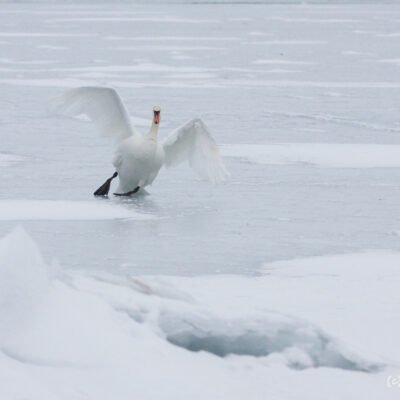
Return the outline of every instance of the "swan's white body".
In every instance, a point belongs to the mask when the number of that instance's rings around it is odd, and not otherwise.
[[[158,141],[159,113],[155,107],[153,122],[150,131],[147,135],[141,135],[133,128],[128,114],[118,94],[114,89],[99,87],[83,87],[68,91],[58,99],[58,109],[67,115],[74,116],[85,114],[95,123],[103,134],[113,137],[116,141],[116,147],[113,164],[118,173],[119,181],[118,194],[127,193],[138,187],[142,189],[153,182],[162,166],[173,166],[188,161],[192,168],[202,176],[214,183],[224,180],[228,174],[223,164],[217,147],[208,129],[201,119],[197,118],[188,122],[173,132],[163,141]]]
[[[142,136],[136,135],[125,139],[118,143],[113,160],[113,164],[118,173],[119,179],[119,186],[116,193],[125,193],[130,191],[137,187],[143,188],[149,185],[153,182],[162,166],[164,161],[164,151],[162,145],[155,140],[150,139],[148,136]]]

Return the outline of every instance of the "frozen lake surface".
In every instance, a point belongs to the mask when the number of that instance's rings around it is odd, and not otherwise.
[[[0,15],[0,343],[0,397],[6,399],[27,398],[31,400],[188,399],[315,399],[398,398],[397,377],[400,363],[398,322],[400,239],[400,6],[392,5],[180,5],[68,4],[2,4]],[[232,178],[216,187],[200,180],[188,166],[162,171],[146,197],[97,199],[91,195],[113,172],[113,142],[98,136],[92,123],[56,116],[49,108],[49,100],[65,89],[85,85],[109,85],[117,89],[131,113],[135,125],[143,132],[149,129],[153,105],[162,106],[161,137],[193,117],[202,116],[219,145]]]
[[[92,193],[113,171],[111,164],[112,142],[98,136],[91,124],[55,116],[48,111],[47,100],[66,88],[84,85],[111,85],[119,91],[142,131],[149,129],[152,105],[160,104],[162,108],[161,136],[198,114],[207,122],[218,143],[237,146],[233,158],[227,151],[226,164],[233,177],[226,185],[213,187],[199,180],[186,166],[161,173],[147,196],[130,200],[108,199],[107,203],[154,216],[149,222],[132,219],[66,221],[43,220],[43,212],[38,220],[20,221],[38,242],[47,257],[57,256],[66,267],[81,267],[116,271],[121,269],[140,274],[160,274],[257,273],[261,262],[315,255],[352,252],[368,248],[400,249],[400,239],[396,233],[400,228],[398,148],[389,146],[375,155],[373,144],[399,144],[398,105],[400,101],[399,76],[400,6],[230,6],[185,5],[123,6],[67,5],[3,5],[1,14],[0,51],[0,104],[2,199],[89,201],[95,205],[105,201],[92,198]],[[292,143],[289,155],[282,154],[279,162],[261,162],[238,144],[267,145]],[[300,157],[296,163],[296,153],[307,151],[323,160],[331,151],[336,161],[332,168]],[[16,223],[2,220],[0,233],[7,233]],[[341,159],[338,144],[351,144]],[[357,159],[373,149],[361,166]]]

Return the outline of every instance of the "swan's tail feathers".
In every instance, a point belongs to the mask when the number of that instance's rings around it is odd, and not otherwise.
[[[116,172],[111,176],[113,177],[108,178],[105,183],[98,188],[94,193],[94,196],[107,196],[109,192],[112,180],[118,176],[118,173]]]
[[[81,87],[69,90],[51,100],[51,105],[54,112],[71,117],[89,120],[95,124],[102,135],[113,137],[117,142],[135,134],[135,130],[131,123],[129,115],[121,99],[118,94],[114,89],[105,87]]]

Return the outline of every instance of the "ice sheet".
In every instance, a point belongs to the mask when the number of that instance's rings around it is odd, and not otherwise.
[[[224,145],[221,153],[228,157],[235,157],[257,163],[275,165],[290,165],[303,164],[313,166],[332,168],[396,168],[400,167],[400,145],[360,144],[341,144],[299,143],[279,144],[276,143],[272,144],[265,144],[251,145],[247,144],[233,145]]]
[[[43,220],[25,221],[36,234],[46,256],[54,250],[67,265],[80,265],[80,251],[91,251],[87,261],[88,268],[117,268],[143,273],[175,273],[193,275],[220,271],[251,274],[264,261],[329,253],[357,251],[371,247],[400,249],[399,224],[393,216],[399,214],[398,185],[400,174],[396,157],[400,127],[398,120],[398,64],[379,61],[396,59],[399,6],[367,5],[304,6],[237,5],[227,8],[220,5],[140,5],[71,4],[2,5],[0,39],[6,41],[1,55],[0,106],[1,153],[16,155],[22,159],[2,167],[1,200],[15,199],[92,202],[92,192],[114,172],[112,164],[113,144],[98,137],[91,124],[58,117],[49,111],[48,100],[67,88],[85,85],[108,85],[117,89],[141,131],[145,134],[151,123],[151,110],[156,103],[162,107],[161,140],[175,127],[196,116],[203,118],[218,143],[231,143],[239,157],[225,157],[232,179],[223,186],[211,187],[200,181],[187,165],[161,173],[149,190],[150,196],[128,201],[133,211],[154,214],[157,222],[151,224],[122,221],[118,229],[106,220],[77,221],[75,228],[69,223],[59,223],[54,236],[54,223]],[[82,21],[48,23],[49,19],[82,18],[160,18],[184,20],[221,20],[221,24]],[[13,226],[13,221],[2,221],[0,231],[4,233]],[[175,50],[149,51],[153,46],[172,46]],[[139,46],[133,51],[120,51],[117,46]],[[222,50],[189,50],[204,46]],[[61,245],[66,240],[73,244],[69,250]],[[85,238],[84,242],[75,235],[77,228]],[[321,20],[348,21],[322,24]],[[109,255],[110,244],[119,250]],[[262,163],[253,162],[256,153]]]

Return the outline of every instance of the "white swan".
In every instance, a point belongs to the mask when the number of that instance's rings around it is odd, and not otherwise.
[[[67,91],[56,100],[56,108],[61,112],[70,116],[85,115],[96,124],[102,134],[113,137],[116,141],[116,148],[113,163],[116,171],[93,195],[108,195],[112,179],[119,176],[119,186],[115,195],[124,196],[133,194],[149,185],[153,182],[162,166],[171,167],[187,160],[191,167],[203,177],[214,183],[223,181],[228,175],[221,158],[216,144],[204,122],[198,118],[193,119],[174,131],[162,142],[158,141],[158,131],[160,120],[160,109],[157,105],[153,110],[153,119],[151,128],[148,134],[143,136],[138,133],[133,127],[128,114],[120,97],[114,89],[105,87],[82,87]]]

